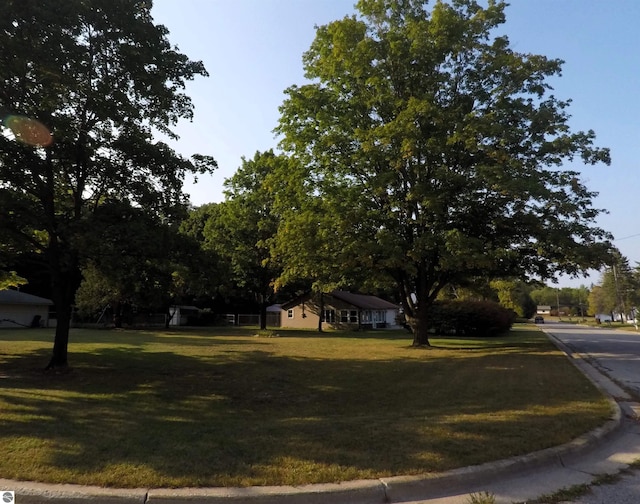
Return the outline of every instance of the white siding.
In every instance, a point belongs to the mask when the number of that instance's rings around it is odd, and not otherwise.
[[[41,318],[41,325],[47,326],[48,322],[49,307],[42,305],[0,305],[0,328],[13,328],[27,326],[31,326],[34,316],[39,315]]]

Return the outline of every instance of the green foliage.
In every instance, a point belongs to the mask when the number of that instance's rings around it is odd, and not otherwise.
[[[556,313],[558,309],[565,314],[574,315],[584,315],[588,312],[594,313],[590,291],[586,286],[581,286],[577,288],[564,287],[560,288],[545,286],[531,290],[530,295],[535,305],[545,305],[550,306],[553,312]]]
[[[189,263],[194,242],[183,236],[178,237],[177,228],[140,209],[119,201],[104,201],[86,222],[87,228],[83,234],[82,255],[91,259],[83,268],[83,280],[76,294],[76,305],[84,314],[101,313],[107,305],[111,306],[117,326],[120,313],[125,307],[135,307],[166,312],[170,303],[185,294],[184,277],[189,268],[197,266]]]
[[[498,336],[508,331],[511,327],[515,318],[514,312],[503,307],[496,303],[488,301],[463,301],[450,300],[434,302],[430,309],[430,315],[428,321],[428,327],[431,332],[445,335],[449,334],[484,337]]]
[[[207,73],[201,62],[192,61],[169,45],[166,27],[153,24],[150,2],[119,0],[83,0],[28,2],[10,0],[0,3],[0,44],[6,57],[0,57],[0,109],[41,121],[52,133],[51,144],[39,147],[20,143],[3,127],[0,140],[0,241],[13,244],[15,251],[34,251],[41,254],[51,274],[58,321],[51,366],[65,366],[71,305],[81,280],[80,269],[88,259],[83,244],[87,232],[94,233],[86,224],[106,200],[126,202],[165,219],[178,217],[187,201],[181,186],[186,173],[211,171],[216,165],[211,157],[198,155],[186,159],[161,142],[154,141],[154,130],[176,138],[171,129],[180,118],[192,118],[193,104],[183,92],[186,81]]]
[[[592,315],[607,313],[611,313],[611,307],[614,306],[614,303],[610,303],[601,285],[593,285],[589,291],[588,300],[588,313]]]
[[[180,247],[182,249],[181,258],[177,268],[174,272],[174,284],[181,289],[183,294],[195,297],[214,297],[223,290],[225,281],[229,276],[229,265],[213,250],[205,245],[205,228],[209,220],[217,218],[219,210],[219,203],[210,203],[189,210],[185,218],[181,222],[178,230]]]
[[[495,280],[489,283],[491,287],[497,294],[500,305],[512,311],[519,317],[524,318],[531,318],[536,312],[537,307],[530,295],[531,288],[522,281],[510,280]]]
[[[195,240],[199,253],[211,262],[217,262],[217,288],[226,295],[233,294],[259,302],[264,310],[273,297],[275,282],[280,273],[279,265],[273,260],[271,252],[274,240],[280,221],[280,216],[276,208],[277,191],[271,189],[277,174],[287,171],[288,159],[269,151],[263,153],[257,152],[252,160],[242,159],[242,165],[231,178],[225,181],[225,201],[192,209],[180,227],[181,234]],[[262,323],[266,325],[266,316],[263,312]]]
[[[10,287],[18,287],[26,284],[29,282],[24,278],[20,277],[15,271],[8,271],[0,270],[0,290],[6,289]]]
[[[609,313],[614,312],[629,315],[633,307],[640,303],[640,271],[638,267],[632,270],[627,259],[618,252],[614,251],[611,261],[606,269],[602,271],[601,277],[598,285],[593,286],[589,298],[589,306],[592,313]]]
[[[279,273],[277,266],[271,259],[271,245],[279,224],[279,217],[274,208],[273,197],[267,186],[268,176],[287,161],[270,151],[263,153],[257,152],[252,160],[242,159],[242,165],[231,178],[225,182],[226,198],[207,219],[203,230],[204,248],[215,252],[223,262],[227,263],[229,270],[225,285],[229,290],[240,289],[265,304],[273,295],[273,284]]]
[[[579,158],[586,163],[610,162],[608,150],[593,147],[594,132],[570,132],[568,102],[552,96],[547,80],[560,74],[562,61],[513,51],[507,38],[496,34],[504,19],[505,2],[492,2],[484,9],[476,1],[437,2],[429,12],[424,1],[362,0],[356,5],[361,14],[320,26],[310,48],[303,58],[308,84],[288,88],[277,132],[283,135],[282,147],[295,157],[301,168],[291,171],[288,179],[294,189],[296,212],[286,215],[279,234],[280,247],[303,259],[284,263],[285,272],[320,255],[374,278],[393,279],[402,298],[405,314],[414,331],[414,344],[427,344],[426,321],[430,305],[445,286],[475,277],[553,277],[557,272],[578,273],[600,265],[607,252],[609,235],[595,224],[599,211],[591,206],[594,195],[580,181],[578,172],[562,168],[564,162]],[[335,272],[321,262],[316,271],[320,278],[335,281]],[[309,257],[309,243],[322,254]]]

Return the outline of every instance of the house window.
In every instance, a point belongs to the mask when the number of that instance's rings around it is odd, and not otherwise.
[[[323,310],[322,319],[322,321],[329,323],[335,323],[335,317],[336,313],[334,309],[325,309],[327,310]]]
[[[287,318],[289,319],[293,319],[294,317],[294,310],[292,309],[288,309],[287,314]]]
[[[358,322],[358,314],[357,310],[346,310],[344,309],[340,311],[340,322],[343,323],[357,324]]]

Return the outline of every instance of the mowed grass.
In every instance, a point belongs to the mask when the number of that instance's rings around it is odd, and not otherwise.
[[[611,415],[609,403],[539,331],[526,325],[499,339],[433,339],[433,349],[412,349],[407,332],[327,333],[281,331],[279,338],[255,338],[249,330],[104,331],[72,330],[70,348],[71,372],[64,374],[43,373],[54,339],[52,330],[0,330],[0,478],[123,487],[292,485],[435,472],[509,457],[564,443],[604,423]]]

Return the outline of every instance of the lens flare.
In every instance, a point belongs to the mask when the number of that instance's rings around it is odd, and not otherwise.
[[[22,116],[14,115],[8,115],[1,119],[3,124],[11,130],[17,140],[28,145],[40,147],[45,147],[51,144],[53,139],[52,135],[48,128],[40,122],[34,119]]]

